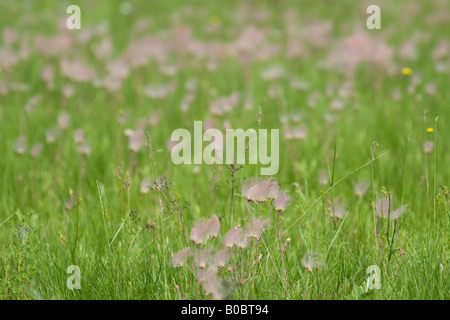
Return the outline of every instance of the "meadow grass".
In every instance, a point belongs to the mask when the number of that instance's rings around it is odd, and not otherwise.
[[[225,233],[238,223],[246,227],[249,206],[240,193],[243,180],[259,175],[259,165],[246,165],[235,173],[234,197],[231,201],[232,177],[226,165],[173,165],[167,146],[172,131],[179,128],[193,129],[193,121],[213,118],[220,127],[225,120],[234,128],[280,128],[280,168],[275,177],[281,189],[287,190],[291,201],[281,216],[282,232],[277,232],[275,213],[267,202],[261,209],[254,203],[252,209],[271,220],[259,240],[258,255],[234,248],[233,262],[244,261],[244,277],[235,276],[241,270],[220,270],[226,299],[449,299],[450,198],[446,187],[450,184],[449,156],[449,52],[438,62],[432,54],[441,40],[448,39],[450,6],[442,0],[424,3],[377,1],[382,10],[382,30],[366,30],[366,6],[357,1],[322,2],[292,1],[191,1],[131,1],[131,14],[120,13],[121,1],[76,1],[82,11],[82,30],[60,30],[69,1],[7,1],[0,2],[0,29],[15,29],[21,39],[9,47],[4,40],[0,44],[0,85],[8,89],[0,93],[0,299],[211,299],[197,282],[194,262],[174,269],[172,255],[189,245],[195,253],[198,248],[188,240],[193,223],[216,214],[220,219],[220,234],[202,247],[221,248]],[[148,34],[170,40],[183,25],[191,28],[191,37],[201,42],[233,43],[248,24],[265,30],[268,43],[279,45],[279,50],[265,58],[240,59],[233,55],[206,52],[202,58],[180,48],[163,50],[165,64],[176,68],[175,74],[161,72],[161,60],[152,59],[130,71],[117,90],[108,91],[93,81],[77,81],[60,73],[62,59],[82,59],[100,76],[106,75],[106,62],[122,56],[132,40]],[[330,52],[358,27],[369,39],[382,38],[395,52],[386,68],[370,61],[361,61],[350,75],[336,66],[324,67]],[[287,56],[289,26],[298,26],[300,30],[317,21],[331,22],[325,44],[317,44],[300,32],[306,52],[298,57]],[[35,38],[39,35],[67,34],[75,38],[90,28],[108,26],[86,42],[74,40],[69,48],[52,55],[36,50]],[[376,218],[376,198],[391,193],[394,209],[406,203],[409,209],[398,219],[391,261],[386,237],[387,219]],[[144,143],[137,153],[130,150],[125,129],[135,129],[141,119],[147,119],[156,113],[160,116],[156,124],[145,124]],[[293,116],[302,113],[299,123],[308,126],[305,139],[284,139],[281,115]],[[209,106],[218,97],[228,96],[238,91],[240,100],[230,112],[212,116]],[[371,264],[381,268],[381,289],[363,290]],[[67,289],[67,267],[76,264],[81,269],[81,290]],[[145,95],[147,84],[164,84],[173,82],[173,91],[157,99]],[[165,177],[169,187],[140,193],[140,183],[145,178]],[[46,139],[46,131],[58,125],[58,117],[66,110],[71,120],[51,144]],[[73,133],[81,127],[90,146],[89,154],[79,154]],[[186,83],[194,79],[198,85],[187,112],[179,108],[186,94]],[[93,47],[105,38],[111,39],[112,47],[104,61],[95,56]],[[332,219],[330,206],[336,198],[344,200],[347,214],[343,219]],[[301,261],[309,251],[319,253],[321,266],[308,269]],[[54,88],[50,90],[40,73],[45,65],[54,65]],[[414,38],[414,58],[399,58],[400,45]],[[270,81],[260,75],[273,65],[283,67],[283,74]],[[18,56],[22,47],[30,51],[9,68],[6,61],[8,49]],[[368,190],[361,196],[355,195],[354,184],[362,179],[369,182]],[[26,153],[17,152],[16,141],[20,135],[27,137]],[[42,142],[42,152],[34,159],[30,154],[31,145]],[[25,106],[36,93],[42,97],[29,112]],[[339,90],[348,80],[353,84],[348,94],[339,95]],[[140,33],[132,29],[141,18],[148,22]],[[286,247],[283,263],[278,244],[278,233]],[[294,77],[307,84],[303,90],[291,85]],[[423,152],[426,140],[435,143],[430,153]],[[64,95],[65,86],[72,85],[74,95]],[[412,68],[413,75],[401,74],[404,67]],[[429,83],[435,85],[435,93],[425,90]],[[338,100],[345,108],[329,108]],[[245,97],[251,97],[250,107],[245,108]],[[316,91],[318,97],[312,105],[309,100]],[[446,69],[438,71],[436,65],[444,64]],[[326,183],[318,181],[324,171]]]

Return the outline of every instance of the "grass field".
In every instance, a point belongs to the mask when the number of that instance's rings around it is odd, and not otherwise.
[[[0,299],[449,299],[450,188],[450,107],[450,5],[448,1],[202,1],[58,1],[0,1]],[[285,191],[272,197],[265,194],[259,164],[238,166],[222,164],[176,165],[171,160],[171,133],[181,127],[193,132],[194,121],[203,121],[205,128],[279,129],[279,169],[270,185]],[[368,30],[366,8],[373,3],[381,7],[381,29]],[[73,3],[81,8],[81,29],[68,30],[66,8]],[[365,286],[378,276],[369,267],[379,270],[379,289]],[[262,195],[258,202],[247,191],[252,186]]]

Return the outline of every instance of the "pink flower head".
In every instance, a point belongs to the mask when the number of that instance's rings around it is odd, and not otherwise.
[[[238,248],[243,249],[247,246],[249,242],[248,240],[249,240],[244,231],[245,230],[241,230],[239,237],[235,243],[235,244]]]
[[[278,195],[274,192],[278,191],[276,189],[278,186],[273,178],[269,178],[267,179],[261,180],[257,185],[256,193],[255,196],[255,200],[258,202],[266,202],[269,198],[269,190],[271,193],[271,199],[273,199]]]
[[[363,195],[367,190],[369,186],[369,181],[365,180],[362,180],[355,184],[354,189],[355,193],[358,197],[362,197]]]
[[[301,261],[303,267],[305,267],[308,271],[312,271],[313,269],[321,266],[325,266],[325,264],[320,258],[320,257],[319,253],[315,252],[310,252],[308,251],[303,257]]]
[[[86,82],[90,81],[94,79],[96,75],[94,70],[83,62],[79,60],[75,60],[71,61],[65,59],[60,62],[61,67],[61,71],[63,75],[75,81],[82,82]]]
[[[186,258],[190,256],[190,247],[187,247],[183,249],[174,254],[172,258],[172,262],[175,268],[176,267],[181,267],[183,266],[186,259]]]
[[[319,178],[319,183],[322,185],[326,185],[330,182],[328,181],[329,175],[327,170],[324,169],[320,171]]]
[[[390,215],[390,219],[392,220],[396,220],[405,212],[408,207],[408,205],[402,205],[402,206],[398,208],[393,212]]]
[[[284,133],[285,139],[290,140],[301,140],[306,138],[308,131],[308,127],[307,129],[306,125],[299,125],[297,126],[291,127],[287,126],[284,131]]]
[[[172,83],[167,83],[165,84],[159,85],[151,84],[147,85],[144,89],[144,94],[153,99],[160,99],[164,98],[172,91],[173,87],[174,87]]]
[[[211,295],[212,299],[216,300],[220,300],[224,298],[224,295],[222,287],[222,281],[213,270],[208,270],[202,274],[202,285],[203,289],[206,293]]]
[[[380,194],[377,198],[376,201],[376,213],[378,218],[387,218],[389,213],[390,208],[392,208],[393,202],[392,196],[390,200],[383,195]],[[390,203],[390,207],[389,205]]]
[[[170,137],[167,143],[167,148],[169,152],[173,152],[171,151],[173,150],[176,145],[177,147],[178,142],[177,141],[173,141]]]
[[[89,143],[87,142],[82,142],[78,147],[78,153],[81,155],[89,155],[91,151],[91,148]]]
[[[278,194],[278,196],[273,200],[273,204],[276,211],[279,212],[283,212],[285,209],[290,199],[287,195],[287,192],[283,190],[281,190]]]
[[[209,219],[206,223],[206,233],[207,237],[214,238],[215,238],[218,236],[220,229],[220,221],[217,215],[215,215]]]
[[[424,152],[424,153],[428,154],[432,152],[434,148],[434,142],[432,141],[427,141],[424,144],[423,148]]]
[[[63,112],[59,115],[58,120],[58,125],[61,130],[63,130],[67,128],[69,124],[70,120],[70,114],[67,112]]]
[[[16,140],[15,145],[15,150],[18,154],[23,155],[26,149],[26,137],[25,135],[22,135]]]
[[[55,128],[50,128],[52,129],[48,129],[45,133],[47,143],[54,143],[58,134],[58,130]]]
[[[332,216],[333,217],[339,219],[343,219],[343,218],[348,212],[345,207],[345,204],[337,198],[335,198],[329,209]]]
[[[38,143],[34,145],[33,146],[30,152],[32,157],[35,158],[37,158],[41,152],[43,147],[43,145],[42,143]]]
[[[126,137],[127,136],[129,140],[129,144],[128,148],[132,151],[137,153],[143,146],[144,144],[144,133],[145,133],[143,128],[139,128],[136,130],[127,129],[125,132]]]
[[[211,298],[215,300],[219,300],[224,298],[224,294],[222,288],[222,280],[218,277],[216,272],[213,270],[197,269],[197,281],[202,283],[202,287],[206,294],[211,295]]]
[[[230,257],[230,253],[228,249],[227,250],[226,248],[216,252],[213,259],[213,264],[214,268],[225,268],[225,266],[227,262]]]
[[[149,192],[151,185],[152,187],[152,182],[150,177],[146,177],[148,178],[143,179],[140,185],[140,192],[143,194],[145,194]]]
[[[260,238],[262,233],[263,233],[264,229],[268,224],[269,223],[269,219],[263,219],[260,217],[256,218],[252,218],[252,219],[249,224],[247,230],[247,237],[258,239]]]
[[[198,252],[198,255],[195,256],[195,261],[197,265],[200,269],[206,269],[212,257],[211,253],[211,249],[203,249]]]
[[[275,179],[271,178],[270,179],[268,188],[267,197],[270,201],[271,200],[275,199],[278,195],[280,191],[279,185],[278,184]]]
[[[199,219],[201,220],[196,221],[194,225],[191,229],[190,240],[195,244],[199,245],[204,244],[205,241],[207,237],[208,228],[208,224],[207,223],[204,219]]]
[[[258,185],[258,181],[253,178],[249,178],[251,179],[246,179],[242,184],[241,192],[243,197],[248,201],[253,202],[257,201],[256,200],[256,195],[258,191],[259,186]]]
[[[81,129],[77,129],[74,134],[74,140],[76,144],[79,144],[83,142],[84,138],[84,133],[83,129],[79,128]]]
[[[231,229],[225,234],[224,241],[224,243],[225,247],[230,248],[231,248],[236,245],[243,236],[243,232],[242,228],[238,227],[235,227]]]

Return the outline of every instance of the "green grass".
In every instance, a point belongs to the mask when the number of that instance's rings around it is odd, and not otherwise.
[[[263,215],[272,219],[259,244],[260,257],[254,278],[254,255],[248,260],[248,247],[244,253],[244,261],[250,261],[251,268],[244,270],[244,282],[224,269],[218,273],[227,283],[227,297],[233,299],[450,299],[449,263],[450,201],[442,186],[450,186],[449,121],[449,70],[438,72],[431,54],[441,39],[448,39],[450,20],[430,19],[450,9],[444,2],[415,3],[419,10],[412,12],[412,1],[377,1],[382,11],[382,30],[368,31],[365,26],[367,15],[359,1],[320,2],[294,1],[250,1],[251,9],[241,18],[241,1],[132,1],[131,15],[122,15],[119,10],[120,1],[77,1],[81,8],[82,30],[58,31],[58,24],[68,16],[65,12],[69,1],[3,1],[0,5],[0,29],[15,29],[21,38],[12,48],[15,53],[28,44],[29,54],[10,69],[2,68],[5,44],[0,40],[0,86],[27,83],[27,91],[10,90],[0,96],[0,299],[179,299],[175,285],[182,285],[186,299],[210,299],[196,283],[196,275],[189,261],[181,270],[172,266],[171,255],[185,247],[179,217],[168,203],[166,196],[188,206],[181,211],[187,234],[197,220],[217,214],[221,219],[221,231],[218,239],[208,241],[204,247],[221,248],[224,234],[237,223],[248,224],[243,219],[247,209],[239,186],[243,179],[259,175],[258,165],[247,165],[237,172],[233,219],[230,210],[230,173],[224,165],[173,165],[166,145],[173,130],[181,127],[192,131],[194,121],[213,117],[220,129],[226,119],[235,128],[257,128],[258,106],[262,107],[261,128],[280,128],[280,168],[275,177],[282,188],[288,190],[292,201],[282,216],[283,242],[290,238],[285,254],[286,284],[284,288],[282,261],[278,246],[274,211],[265,204]],[[53,35],[63,32],[74,38],[106,21],[112,45],[110,60],[120,57],[136,34],[133,27],[141,18],[149,21],[142,34],[171,39],[176,26],[189,25],[193,39],[232,43],[249,24],[266,29],[269,42],[280,46],[279,51],[266,60],[254,59],[246,63],[232,56],[213,54],[216,70],[207,70],[208,59],[194,58],[192,54],[168,50],[165,65],[178,67],[175,76],[162,74],[157,60],[132,69],[119,91],[109,92],[90,83],[77,83],[60,74],[60,60],[81,58],[101,76],[106,74],[106,63],[95,57],[92,48],[103,36],[95,35],[86,43],[76,42],[65,52],[56,56],[47,56],[35,50],[34,39],[37,35]],[[356,26],[371,37],[380,37],[396,51],[404,41],[425,34],[424,40],[417,41],[415,58],[409,61],[393,55],[393,73],[374,64],[362,63],[349,78],[337,68],[322,68],[321,63],[343,38],[351,34]],[[400,247],[405,252],[396,251],[389,264],[385,219],[377,236],[372,204],[383,189],[392,194],[395,208],[408,203],[408,210],[399,220],[394,248]],[[289,24],[298,25],[302,31],[312,21],[331,21],[330,42],[319,48],[304,40],[306,54],[291,59],[286,54]],[[145,126],[152,142],[137,153],[129,151],[125,128],[135,129],[141,119],[149,117],[157,111],[160,115],[159,124]],[[285,140],[280,115],[303,112],[300,123],[308,125],[308,134],[304,140]],[[210,116],[209,106],[216,97],[227,96],[238,91],[242,97],[231,112],[222,116]],[[337,93],[327,94],[329,88],[340,88],[347,79],[352,79],[353,87],[343,110],[329,110]],[[140,193],[140,183],[146,176],[154,179],[164,175],[171,185],[165,192]],[[61,131],[54,144],[45,143],[45,131],[57,125],[57,118],[63,110],[71,115],[69,127]],[[381,268],[381,290],[361,291],[367,279],[366,268],[375,264]],[[143,93],[148,84],[164,84],[172,81],[175,89],[166,97],[152,100]],[[333,221],[328,211],[329,202],[336,197],[346,201],[348,213],[345,219]],[[187,113],[181,112],[180,103],[186,95],[185,82],[196,78],[198,89]],[[300,261],[309,250],[319,252],[326,266],[308,271]],[[76,128],[82,128],[92,150],[88,156],[79,155],[73,137]],[[77,265],[81,271],[81,290],[67,289],[67,267]],[[55,69],[54,89],[49,91],[41,77],[41,68],[51,64]],[[281,65],[286,73],[280,78],[268,81],[261,78],[261,72],[274,65]],[[370,189],[360,198],[354,194],[353,183],[362,179],[370,181]],[[14,143],[22,133],[27,139],[27,152],[22,155],[15,153]],[[25,105],[36,93],[43,96],[31,112],[25,112]],[[304,91],[290,86],[291,77],[298,77],[309,85]],[[35,159],[29,155],[30,146],[43,142],[42,153]],[[267,15],[265,21],[252,20],[248,15],[257,9]],[[333,184],[320,185],[319,174],[326,169]],[[435,141],[434,152],[424,154],[424,141]],[[67,84],[73,84],[74,95],[67,98],[61,93]],[[427,94],[425,88],[430,81],[436,85],[436,95]],[[413,94],[408,88],[417,74],[421,78]],[[278,86],[283,94],[269,97],[270,86]],[[313,92],[319,94],[314,109],[307,105]],[[413,76],[403,76],[400,71],[404,67],[412,68]],[[245,96],[252,97],[252,109],[244,108]],[[72,191],[75,196],[71,210],[65,207]],[[123,125],[117,120],[123,111],[129,116]],[[398,100],[393,99],[392,92],[396,88],[403,96]],[[298,19],[285,18],[287,10],[298,15]],[[449,69],[450,55],[448,51],[442,61]],[[329,112],[336,120],[329,123],[323,118]],[[240,252],[235,248],[233,260],[240,261]],[[378,142],[372,162],[371,145]]]

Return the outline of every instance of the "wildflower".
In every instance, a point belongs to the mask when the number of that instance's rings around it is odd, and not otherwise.
[[[345,105],[345,101],[341,99],[337,98],[333,100],[332,100],[330,104],[330,108],[334,110],[340,110],[344,109]]]
[[[423,149],[425,154],[426,152],[427,154],[432,152],[434,148],[434,143],[431,141],[426,141],[424,144]]]
[[[32,96],[28,102],[26,103],[25,108],[26,112],[31,112],[34,108],[42,99],[42,95],[41,94],[37,94],[33,96]]]
[[[194,225],[191,230],[190,239],[194,244],[200,245],[204,243],[206,239],[207,235],[208,227],[207,222],[203,221],[205,220],[203,219],[197,221]]]
[[[344,203],[339,201],[338,198],[336,198],[331,205],[329,209],[333,217],[338,219],[342,219],[348,212],[345,207],[345,205]]]
[[[226,233],[224,239],[224,243],[225,247],[230,248],[231,248],[236,245],[242,237],[242,232],[243,234],[242,228],[238,227],[234,227]]]
[[[226,248],[216,252],[213,258],[213,267],[216,268],[225,268],[225,265],[230,257],[230,253],[228,249],[226,249]]]
[[[239,100],[239,95],[236,93],[232,93],[228,96],[220,97],[215,100],[210,104],[209,108],[212,114],[217,115],[221,115],[224,113],[231,111],[236,105]]]
[[[103,80],[100,80],[99,86],[101,86],[106,89],[110,92],[114,92],[120,90],[122,85],[122,79],[114,75],[112,75],[110,74],[103,78]]]
[[[247,110],[251,110],[253,107],[253,99],[250,97],[246,97],[244,103],[244,108]]]
[[[268,197],[269,190],[271,185],[271,180],[273,179],[264,179],[257,184],[256,194],[255,195],[255,199],[258,203],[259,202],[263,203],[267,201]]]
[[[409,205],[403,205],[396,209],[397,210],[392,211],[393,204],[392,195],[390,200],[384,196],[380,194],[377,198],[376,203],[376,210],[378,218],[388,218],[388,215],[389,216],[391,220],[397,220],[406,210],[408,206]],[[389,205],[389,201],[390,203],[390,208]]]
[[[79,128],[81,129],[77,129],[74,134],[74,140],[76,144],[81,144],[79,143],[83,142],[84,138],[84,133],[83,129]]]
[[[427,132],[430,133],[431,133],[435,130],[431,127],[429,127],[428,129],[427,127]]]
[[[140,129],[134,130],[129,129],[125,130],[125,134],[129,139],[129,144],[128,148],[132,151],[137,153],[143,146],[144,144],[144,135],[145,133],[143,128],[138,128]]]
[[[172,141],[170,137],[167,143],[167,148],[169,152],[173,152],[172,151],[175,146],[177,146],[178,142],[176,141]]]
[[[52,144],[50,143],[54,143],[58,134],[58,132],[56,128],[49,128],[45,133],[46,138],[46,142]]]
[[[289,200],[289,198],[287,195],[286,191],[282,190],[278,193],[278,196],[273,200],[273,204],[274,208],[277,212],[282,212],[284,211]]]
[[[308,251],[303,257],[301,261],[303,267],[305,267],[308,271],[312,271],[313,269],[321,266],[325,266],[325,264],[320,258],[320,257],[319,253],[315,252],[310,252]]]
[[[62,92],[64,96],[64,97],[68,98],[72,97],[75,93],[75,89],[73,85],[69,84],[67,85],[66,85],[62,88]]]
[[[403,205],[390,214],[390,219],[393,220],[397,220],[406,210],[408,206],[409,205]]]
[[[213,272],[213,270],[208,270],[199,268],[196,270],[196,274],[197,282],[204,282],[206,279],[208,274]]]
[[[65,112],[64,112],[60,114],[58,118],[58,125],[61,130],[62,130],[66,129],[70,121],[70,117],[69,113]]]
[[[256,194],[258,190],[258,183],[255,179],[251,178],[246,180],[242,183],[241,193],[244,198],[248,201],[251,202],[255,202],[256,200]]]
[[[209,219],[206,223],[206,236],[211,238],[215,238],[217,237],[220,230],[220,221],[217,215],[215,215]]]
[[[44,80],[46,84],[48,89],[52,89],[55,87],[54,78],[55,78],[54,74],[54,70],[52,66],[50,65],[48,65],[41,69],[41,76],[42,80]]]
[[[16,140],[15,145],[15,151],[20,155],[24,154],[24,153],[26,149],[26,137],[23,135],[22,135]]]
[[[314,108],[316,106],[318,98],[319,98],[320,93],[318,91],[314,91],[308,98],[308,105],[310,108]]]
[[[304,125],[297,125],[299,126],[290,127],[286,127],[284,131],[284,135],[285,139],[290,140],[301,140],[306,138],[308,132],[308,128]]]
[[[148,120],[148,121],[151,126],[155,126],[159,123],[161,115],[159,111],[156,111],[149,115]]]
[[[261,76],[264,80],[274,80],[276,79],[284,76],[285,72],[284,68],[280,65],[274,65],[262,71]]]
[[[143,194],[147,194],[150,189],[151,185],[151,178],[148,177],[148,178],[143,179],[140,185],[140,192]]]
[[[120,59],[111,62],[107,64],[107,68],[109,72],[112,76],[117,78],[122,79],[127,77],[129,73],[129,67],[124,60]]]
[[[89,155],[91,151],[91,148],[89,144],[90,143],[84,142],[80,144],[77,149],[78,149],[78,153],[82,155]]]
[[[80,82],[87,82],[95,78],[95,71],[91,68],[82,62],[77,60],[71,61],[65,59],[60,62],[61,69],[61,73],[65,76],[73,80]]]
[[[93,47],[93,52],[95,56],[99,59],[103,59],[108,57],[110,55],[112,47],[112,43],[110,38],[109,37],[105,37],[98,43]]]
[[[240,234],[240,236],[236,242],[237,243],[235,243],[238,248],[243,249],[248,246],[248,238],[246,237],[244,232],[242,231]]]
[[[150,84],[145,87],[143,91],[145,95],[153,99],[161,99],[166,97],[172,91],[174,87],[173,83],[169,83],[158,85],[154,84]]]
[[[195,257],[195,261],[197,265],[200,269],[206,269],[207,266],[211,258],[211,249],[204,249],[200,251],[199,251],[197,256]]]
[[[270,200],[274,200],[278,195],[280,191],[280,189],[278,183],[274,180],[276,179],[271,178],[270,181],[267,194],[267,198]]]
[[[369,181],[365,180],[362,180],[355,184],[354,189],[355,193],[358,197],[362,197],[363,195],[367,190],[369,186]]]
[[[388,199],[383,195],[379,195],[376,200],[376,213],[378,218],[387,218],[390,209],[389,206],[389,199]],[[391,207],[393,202],[391,197],[390,203]]]
[[[34,145],[33,146],[30,152],[32,157],[34,158],[38,158],[36,157],[41,153],[43,145],[42,143],[38,143]]]
[[[425,87],[425,92],[430,95],[435,95],[437,90],[436,87],[436,85],[432,83],[428,83]]]
[[[329,183],[328,178],[329,177],[328,172],[328,171],[324,169],[320,172],[319,177],[319,183],[322,185],[327,185]]]
[[[190,247],[187,247],[183,249],[174,254],[172,258],[172,262],[175,268],[176,267],[181,267],[183,266],[186,259],[186,258],[190,256]]]
[[[251,222],[249,224],[247,231],[247,237],[258,239],[259,239],[265,227],[268,225],[269,219],[263,219],[259,217],[257,218],[252,218]]]
[[[217,274],[212,270],[207,270],[209,271],[201,272],[202,287],[207,294],[210,294],[213,299],[215,300],[219,300],[224,298],[224,294],[222,288],[222,280],[218,278]]]
[[[403,67],[401,71],[402,75],[404,75],[409,76],[413,74],[413,70],[412,69],[408,67],[404,67],[404,69]]]

